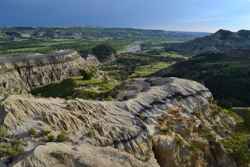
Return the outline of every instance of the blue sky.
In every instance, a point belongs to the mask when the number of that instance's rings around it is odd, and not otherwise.
[[[0,0],[0,26],[90,26],[113,27],[128,27],[152,29],[178,30],[187,31],[204,31],[213,32],[221,28],[236,31],[240,29],[250,29],[250,0],[167,0]]]

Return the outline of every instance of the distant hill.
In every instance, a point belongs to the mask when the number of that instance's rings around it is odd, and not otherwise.
[[[227,107],[238,106],[249,106],[250,102],[250,56],[250,52],[241,55],[233,52],[231,53],[206,53],[192,58],[186,61],[181,62],[174,65],[167,69],[162,70],[154,75],[159,76],[169,77],[170,76],[186,78],[198,81],[204,84],[208,87],[213,94],[216,100],[222,105]]]
[[[208,33],[192,32],[180,32],[174,31],[152,30],[148,30],[128,28],[102,28],[86,27],[58,28],[52,28],[36,27],[38,28],[30,27],[11,27],[7,28],[0,28],[0,40],[8,40],[31,39],[47,39],[49,38],[56,39],[60,38],[65,39],[103,39],[101,38],[108,39],[124,39],[143,40],[155,38],[156,39],[167,39],[171,41],[184,41],[191,40],[198,37],[202,37],[208,35]]]
[[[166,45],[166,50],[172,50],[181,52],[188,55],[195,55],[207,52],[231,52],[232,50],[236,51],[240,51],[249,50],[250,48],[250,31],[248,30],[241,30],[237,32],[233,32],[225,30],[219,30],[219,31],[211,35],[199,38],[183,43],[174,44],[170,44]]]

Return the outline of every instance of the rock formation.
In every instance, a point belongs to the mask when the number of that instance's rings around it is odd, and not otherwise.
[[[212,96],[208,89],[197,82],[175,78],[151,78],[132,81],[128,84],[141,85],[144,89],[138,89],[139,86],[133,88],[131,87],[129,92],[123,91],[119,92],[118,101],[106,102],[77,99],[73,100],[36,98],[31,96],[15,95],[10,96],[1,102],[0,117],[0,124],[7,128],[9,134],[14,138],[22,137],[27,143],[23,154],[3,161],[6,165],[17,167],[78,167],[82,166],[97,167],[143,167],[235,167],[236,165],[225,152],[220,140],[228,136],[235,125],[234,120],[229,116],[219,110],[220,109],[211,103]],[[27,134],[32,127],[39,133],[48,128],[55,135],[63,132],[67,134],[68,139],[62,143],[45,141],[43,136],[31,137]]]
[[[89,61],[80,57],[80,55],[75,51],[65,50],[63,51],[59,51],[48,55],[36,54],[0,57],[0,96],[4,96],[7,94],[16,94],[28,92],[33,89],[39,87],[47,85],[53,83],[61,81],[75,75],[79,75],[81,69],[88,69]],[[91,59],[90,62],[94,62]]]

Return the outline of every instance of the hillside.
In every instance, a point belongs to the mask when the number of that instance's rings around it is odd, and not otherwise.
[[[202,82],[204,84],[210,89],[218,102],[223,105],[228,107],[237,106],[249,106],[250,102],[250,88],[250,57],[245,54],[240,55],[234,52],[230,54],[214,53],[206,53],[192,58],[186,61],[181,62],[174,65],[157,73],[156,76],[165,76],[163,77],[173,76],[187,78]]]
[[[195,39],[184,43],[172,44],[167,44],[166,46],[166,50],[172,50],[187,54],[188,55],[195,55],[210,51],[211,52],[229,52],[232,50],[249,50],[250,46],[250,31],[246,30],[241,30],[237,32],[233,32],[225,30],[220,30],[215,33],[208,36]]]

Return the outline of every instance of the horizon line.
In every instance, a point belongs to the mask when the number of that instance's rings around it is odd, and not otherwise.
[[[42,25],[43,26],[39,25],[38,26],[30,25],[8,25],[6,26],[0,25],[0,29],[3,28],[66,28],[92,28],[115,29],[123,29],[146,30],[160,31],[173,32],[193,33],[213,33],[218,31],[209,32],[203,31],[181,30],[173,30],[169,29],[151,28],[133,27],[123,27],[113,26],[115,27],[109,26],[73,26],[75,25],[69,26],[52,26],[46,25],[48,26]],[[217,29],[220,30],[222,29]]]

